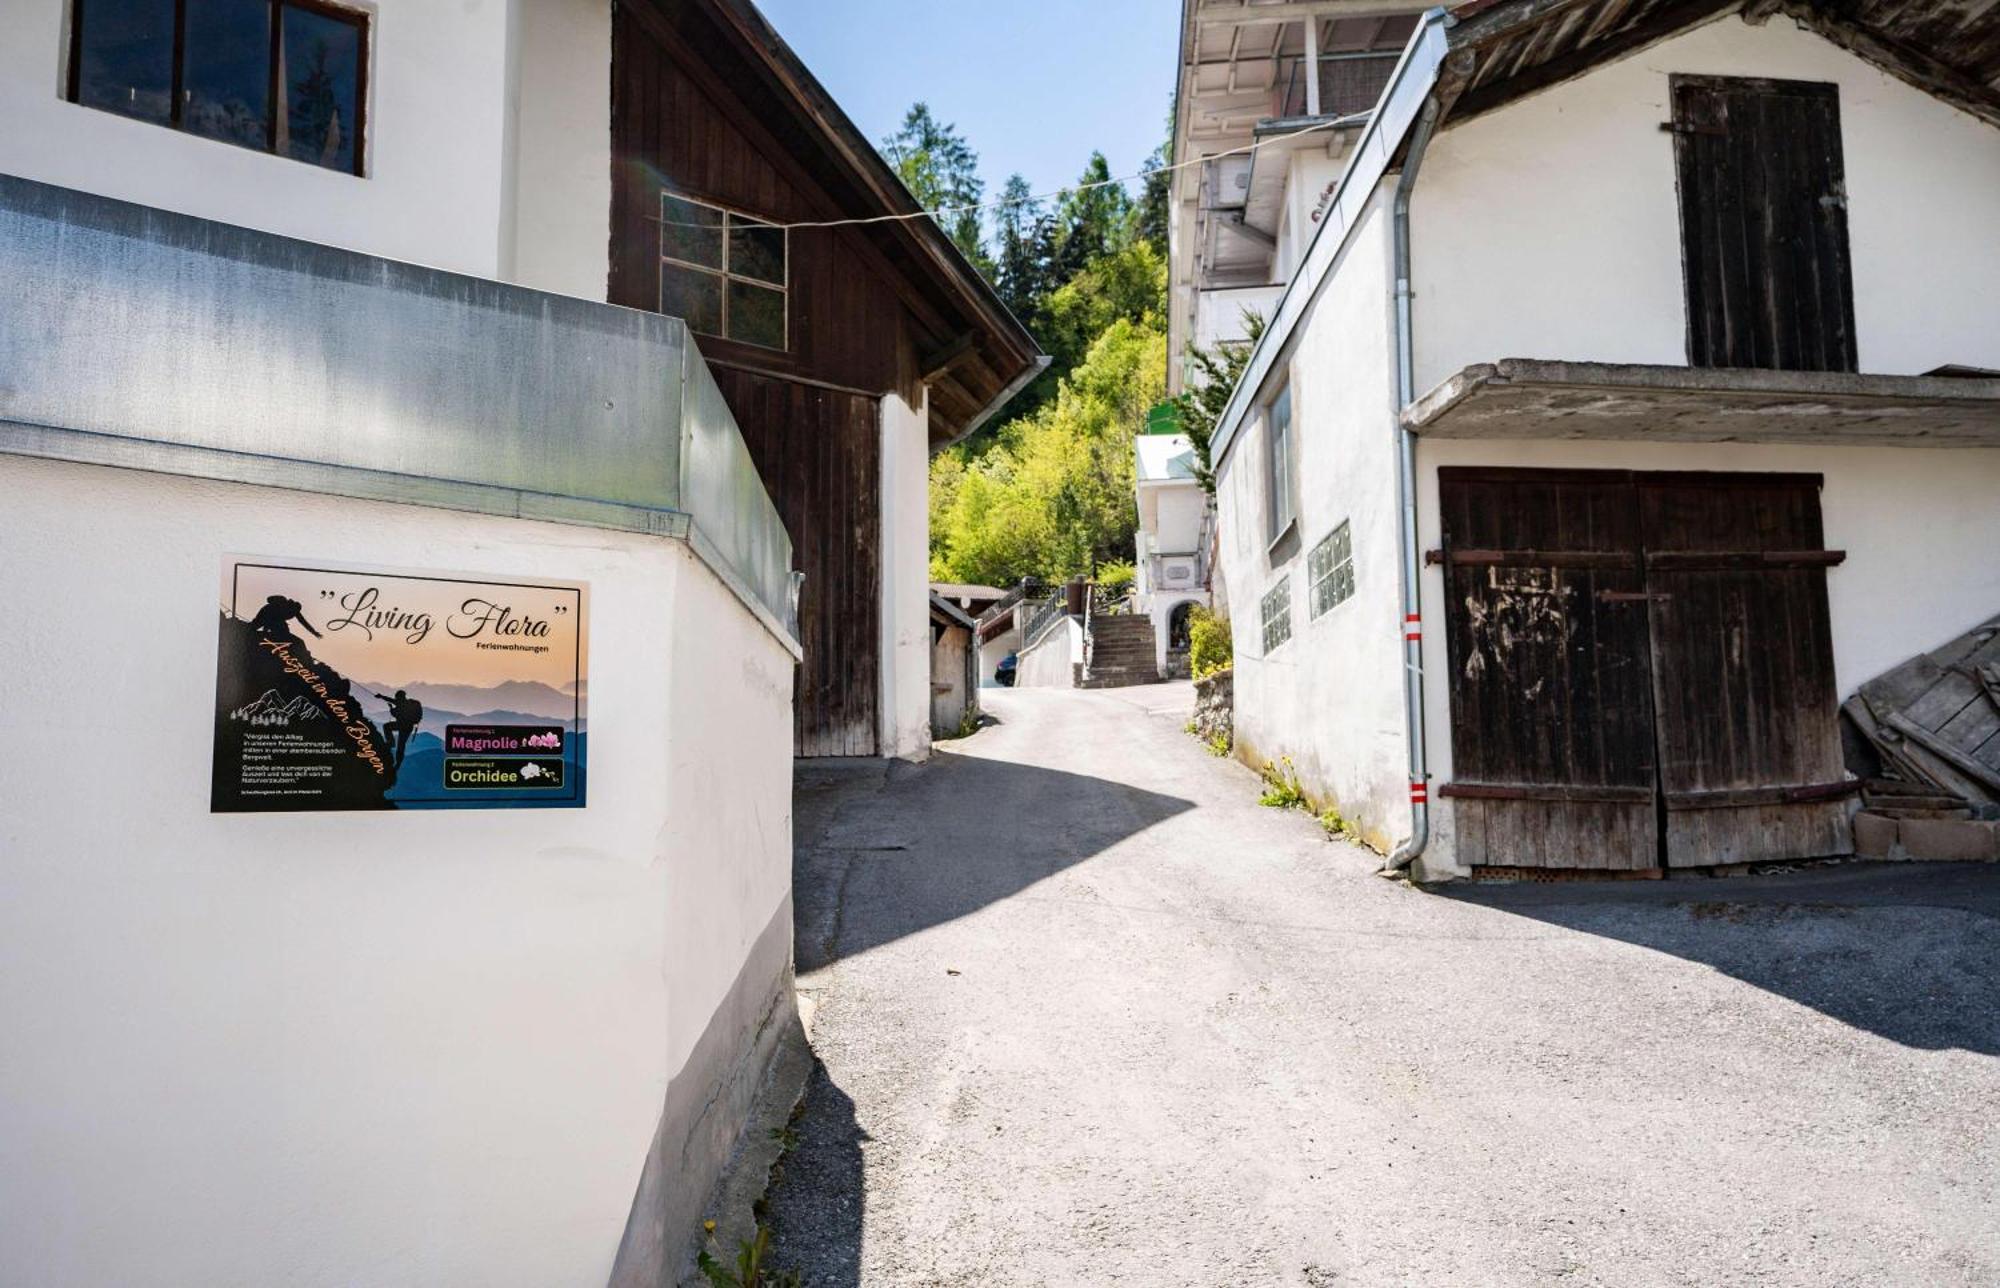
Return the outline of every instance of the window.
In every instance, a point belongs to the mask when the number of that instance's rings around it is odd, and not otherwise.
[[[1266,412],[1266,477],[1268,496],[1268,539],[1274,544],[1294,523],[1292,420],[1291,396],[1288,383],[1270,403]]]
[[[73,102],[350,174],[362,174],[368,26],[366,15],[313,0],[73,0],[68,97]]]
[[[777,350],[787,349],[787,276],[788,236],[785,229],[718,207],[663,193],[661,223],[660,312],[682,318],[694,332]]]
[[[1292,630],[1289,576],[1282,576],[1260,600],[1263,652],[1267,655],[1291,638]]]
[[[1354,592],[1354,575],[1349,521],[1343,521],[1313,548],[1308,557],[1309,601],[1309,617],[1315,618],[1350,598]]]

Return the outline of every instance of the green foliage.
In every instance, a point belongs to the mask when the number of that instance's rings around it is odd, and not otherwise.
[[[1031,576],[1053,583],[1132,556],[1135,525],[1133,440],[1145,408],[1163,396],[1166,337],[1154,318],[1141,320],[1117,319],[1099,335],[1077,367],[1060,383],[1053,402],[1002,427],[992,448],[976,459],[962,453],[943,453],[932,462],[932,572],[937,578],[1003,585]]]
[[[1172,164],[1173,107],[1170,103],[1166,121],[1166,138],[1142,166],[1142,189],[1134,211],[1134,231],[1138,238],[1150,241],[1161,248],[1167,246],[1173,172],[1165,168]]]
[[[1223,343],[1204,350],[1190,345],[1186,353],[1191,367],[1185,391],[1176,397],[1181,429],[1189,437],[1196,456],[1195,475],[1208,493],[1214,494],[1211,442],[1215,428],[1249,362],[1249,358],[1265,328],[1267,320],[1253,311],[1244,310],[1242,315],[1248,337],[1248,341]]]
[[[978,174],[978,155],[953,125],[938,121],[924,102],[911,106],[899,131],[882,142],[881,150],[923,209],[942,212],[937,221],[970,261],[990,278],[994,267],[983,246],[980,211],[957,208],[979,205],[984,195],[984,184]]]
[[[1198,681],[1233,666],[1233,639],[1229,621],[1204,607],[1197,606],[1189,612],[1189,658],[1192,677]]]
[[[1278,809],[1309,808],[1309,803],[1297,780],[1290,757],[1284,757],[1278,765],[1267,761],[1261,773],[1267,785],[1259,798],[1259,805]]]
[[[1341,839],[1353,834],[1353,827],[1336,808],[1329,807],[1318,814],[1318,820],[1329,839]]]
[[[1115,598],[1129,591],[1132,587],[1136,577],[1136,569],[1133,563],[1126,561],[1112,561],[1099,565],[1093,579],[1102,592],[1109,598]]]
[[[733,1267],[720,1263],[704,1249],[698,1254],[697,1267],[713,1288],[797,1288],[802,1279],[797,1271],[776,1271],[765,1266],[770,1236],[769,1228],[759,1225],[754,1240],[739,1244],[739,1250]]]
[[[1228,734],[1219,731],[1206,740],[1206,745],[1211,754],[1219,758],[1227,758],[1233,750],[1232,740]]]

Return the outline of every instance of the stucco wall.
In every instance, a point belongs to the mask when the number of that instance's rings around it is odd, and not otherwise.
[[[1398,520],[1394,498],[1393,369],[1390,359],[1390,251],[1386,196],[1378,196],[1357,228],[1322,295],[1298,332],[1289,362],[1297,443],[1299,541],[1294,554],[1274,568],[1269,555],[1264,508],[1266,433],[1260,418],[1232,447],[1218,474],[1218,498],[1222,564],[1235,649],[1235,724],[1237,755],[1253,766],[1288,756],[1315,805],[1337,807],[1373,843],[1387,848],[1408,831],[1401,691]],[[1343,520],[1351,522],[1357,588],[1352,598],[1314,619],[1306,571],[1309,550]],[[1268,656],[1263,655],[1260,601],[1281,575],[1290,579],[1294,636]]]
[[[1452,465],[1702,471],[1820,472],[1825,479],[1821,502],[1827,548],[1847,551],[1847,561],[1826,574],[1837,689],[1843,699],[1868,680],[1921,651],[1936,647],[2000,611],[2000,490],[2000,451],[1728,445],[1440,441],[1422,443],[1419,460],[1420,546],[1438,548],[1437,468]],[[1448,659],[1444,633],[1443,569],[1427,568],[1423,574],[1427,735],[1433,786],[1452,781]],[[1434,834],[1424,860],[1433,876],[1456,873],[1449,800],[1433,806]]]
[[[1506,357],[1684,364],[1688,356],[1673,136],[1658,127],[1672,117],[1667,77],[1673,72],[1808,80],[1838,84],[1848,191],[1860,368],[1875,373],[1917,374],[1951,362],[2000,368],[2000,255],[1993,254],[1993,230],[2000,221],[2000,132],[1897,81],[1781,17],[1757,28],[1732,15],[1439,135],[1424,164],[1412,209],[1419,393],[1467,365]]]
[[[1056,625],[1049,628],[1019,655],[1016,687],[1041,687],[1072,688],[1076,687],[1076,667],[1085,659],[1081,618],[1066,616]]]
[[[880,400],[882,444],[881,535],[882,562],[881,601],[882,659],[881,668],[880,751],[883,756],[920,760],[930,753],[930,656],[929,597],[928,408],[923,401],[913,407],[893,392]]]
[[[673,540],[0,456],[0,568],[14,609],[0,626],[0,735],[13,748],[0,827],[0,1021],[9,1036],[0,1071],[0,1207],[9,1212],[0,1282],[45,1284],[599,1284],[609,1279],[654,1141],[675,1140],[673,1184],[692,1193],[712,1175],[713,1152],[679,1153],[720,1075],[689,1066],[725,1003],[736,1013],[788,1003],[792,659],[683,545]],[[208,811],[217,575],[226,551],[590,582],[590,804],[585,810],[214,816]]]
[[[327,244],[490,278],[522,280],[540,287],[602,300],[609,211],[609,18],[603,0],[378,0],[373,5],[365,177],[348,175],[65,102],[67,4],[62,0],[0,0],[0,172]]]

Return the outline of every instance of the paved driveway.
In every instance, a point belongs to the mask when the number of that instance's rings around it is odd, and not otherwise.
[[[793,1151],[769,1200],[779,1259],[816,1284],[1740,1284],[1993,1285],[2000,1275],[2000,868],[1840,868],[1770,878],[1585,886],[1485,886],[1428,894],[1374,875],[1376,856],[1323,838],[1308,816],[1257,807],[1254,776],[1182,734],[1186,686],[1142,690],[989,694],[1000,722],[916,768],[801,776],[798,958],[820,1059]]]

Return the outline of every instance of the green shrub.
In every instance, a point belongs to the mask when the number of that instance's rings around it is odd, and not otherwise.
[[[1131,590],[1136,574],[1133,563],[1114,561],[1099,564],[1093,579],[1107,600],[1115,598]]]
[[[1267,761],[1261,774],[1268,785],[1258,800],[1260,805],[1277,809],[1310,808],[1309,803],[1298,781],[1290,757],[1283,757],[1280,765]]]
[[[1191,609],[1189,620],[1189,657],[1192,677],[1198,680],[1230,668],[1233,662],[1233,645],[1229,621],[1202,607]]]

